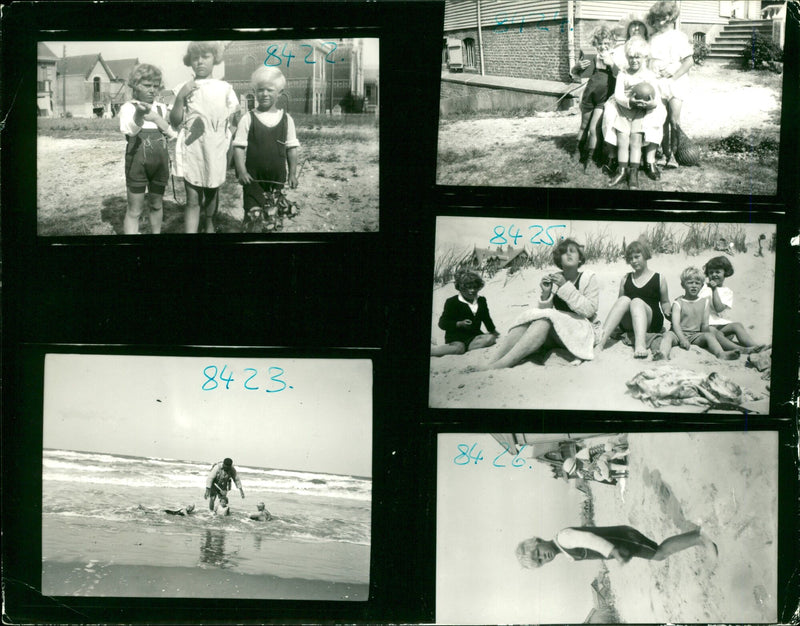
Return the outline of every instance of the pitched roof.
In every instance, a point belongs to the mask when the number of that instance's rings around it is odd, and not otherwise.
[[[128,59],[109,60],[106,62],[107,67],[113,72],[114,78],[122,80],[127,80],[134,67],[139,64],[138,58],[132,58]]]
[[[81,75],[87,78],[98,61],[102,65],[109,77],[114,77],[113,73],[103,59],[100,53],[74,56],[72,56],[60,59],[58,63],[58,73],[64,75]]]
[[[42,42],[38,42],[37,47],[37,58],[41,60],[57,60],[59,57],[54,53],[50,49],[47,45]]]

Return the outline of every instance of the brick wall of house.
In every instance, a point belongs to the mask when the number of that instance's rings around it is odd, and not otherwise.
[[[487,75],[569,82],[569,67],[567,25],[561,21],[552,20],[526,23],[517,23],[482,29],[484,60],[484,70]],[[463,42],[467,37],[475,41],[475,66],[471,68],[465,66],[464,72],[480,70],[480,48],[476,29],[465,29],[446,33],[450,37],[455,37]]]

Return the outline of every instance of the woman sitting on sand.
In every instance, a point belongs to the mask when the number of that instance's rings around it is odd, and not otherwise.
[[[599,288],[595,275],[588,271],[578,271],[586,261],[582,246],[572,239],[564,239],[553,250],[554,263],[561,271],[545,275],[541,281],[541,295],[536,307],[523,313],[514,323],[506,338],[499,343],[495,357],[484,369],[499,369],[515,366],[527,357],[543,348],[564,348],[580,361],[593,359],[596,315],[599,303]]]
[[[647,262],[652,256],[646,244],[635,240],[625,250],[625,258],[633,270],[624,276],[620,282],[619,297],[608,313],[598,347],[602,351],[612,334],[620,328],[624,331],[633,331],[634,358],[646,358],[648,354],[647,343],[662,332],[664,320],[670,310],[670,305],[666,281],[657,273],[648,268]]]

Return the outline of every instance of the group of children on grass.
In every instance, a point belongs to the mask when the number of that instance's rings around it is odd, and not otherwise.
[[[186,192],[185,233],[215,233],[214,218],[219,205],[219,189],[225,181],[231,145],[236,173],[243,188],[245,218],[252,210],[263,211],[277,223],[277,207],[267,201],[288,184],[290,188],[297,188],[297,150],[299,146],[293,119],[278,103],[285,91],[286,79],[277,67],[260,67],[250,76],[257,107],[241,116],[238,97],[230,83],[212,77],[213,68],[222,61],[223,48],[221,42],[191,42],[182,62],[193,71],[193,78],[175,87],[175,99],[170,111],[155,99],[162,87],[162,71],[154,65],[143,63],[132,69],[128,82],[133,97],[120,108],[120,129],[127,139],[125,170],[127,193],[127,209],[123,224],[125,234],[138,234],[139,217],[147,208],[152,234],[160,233],[163,219],[163,195],[171,173],[167,141],[175,140],[175,174],[183,178]]]
[[[656,162],[657,151],[667,132],[668,140],[664,142],[663,157],[665,167],[677,167],[677,161],[670,160],[676,145],[683,104],[687,94],[688,73],[693,64],[693,46],[686,35],[674,27],[681,11],[676,2],[667,0],[654,3],[644,21],[633,20],[627,26],[625,43],[617,46],[613,32],[605,25],[598,26],[592,33],[591,42],[596,51],[593,61],[582,56],[572,70],[573,75],[591,72],[580,101],[581,119],[578,142],[581,163],[586,167],[593,157],[610,177],[609,185],[614,187],[625,180],[630,188],[639,188],[638,175],[643,155],[645,175],[656,182],[662,175]],[[601,136],[605,143],[603,154],[596,154]]]
[[[653,360],[669,359],[673,347],[677,345],[688,351],[693,344],[707,350],[721,360],[736,360],[742,354],[760,351],[768,347],[758,343],[741,323],[729,319],[734,300],[732,290],[724,285],[726,279],[734,274],[733,266],[727,256],[715,256],[706,263],[702,271],[694,266],[686,268],[679,277],[685,293],[670,303],[666,281],[663,276],[647,267],[651,254],[647,245],[635,240],[624,249],[625,259],[633,270],[621,278],[618,297],[608,314],[595,346],[595,351],[602,351],[613,337],[623,337],[633,344],[635,358],[646,358],[651,352]],[[458,294],[446,300],[438,325],[445,332],[445,345],[431,347],[431,356],[458,354],[494,345],[499,334],[490,315],[486,299],[476,294],[485,284],[478,272],[463,270],[456,274],[455,285]],[[554,258],[558,259],[564,247],[575,249],[579,257],[583,259],[582,247],[572,240],[565,240],[554,251]],[[550,298],[552,275],[547,275],[547,293],[542,292],[542,301]],[[671,322],[670,330],[664,327],[665,318]]]

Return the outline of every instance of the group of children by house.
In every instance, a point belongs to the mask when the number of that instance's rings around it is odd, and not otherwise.
[[[125,173],[127,192],[127,209],[124,221],[124,234],[138,234],[140,214],[147,209],[152,233],[160,233],[163,219],[163,197],[171,171],[167,141],[176,141],[174,173],[183,178],[186,192],[185,233],[215,233],[214,218],[219,205],[219,189],[225,181],[231,144],[236,175],[243,186],[243,200],[246,222],[250,211],[263,211],[268,224],[278,225],[278,210],[287,203],[274,203],[274,197],[288,184],[290,188],[297,188],[297,150],[299,146],[294,123],[290,115],[277,105],[286,88],[286,80],[279,68],[263,66],[252,72],[251,81],[255,94],[256,108],[241,116],[238,97],[230,83],[212,77],[213,68],[222,61],[223,48],[221,42],[191,42],[183,59],[184,65],[192,69],[193,78],[175,87],[175,99],[170,111],[154,99],[162,87],[162,71],[154,65],[143,63],[133,69],[128,81],[133,97],[120,108],[120,129],[126,138]]]
[[[650,250],[645,243],[634,241],[625,248],[625,259],[633,270],[621,278],[618,298],[607,315],[594,352],[602,351],[614,335],[627,334],[634,346],[634,358],[645,358],[652,353],[653,360],[669,359],[674,345],[688,351],[693,344],[702,348],[723,360],[736,360],[743,354],[760,351],[767,347],[754,339],[742,323],[729,319],[734,301],[733,291],[723,283],[735,272],[728,256],[715,256],[706,263],[702,271],[694,266],[684,269],[679,278],[685,293],[670,304],[666,280],[660,274],[649,269]],[[455,278],[456,295],[446,300],[438,325],[445,332],[445,345],[431,347],[431,356],[458,354],[494,345],[499,334],[489,312],[486,298],[476,295],[485,283],[477,272],[462,269]],[[671,322],[670,330],[664,327],[665,318]]]
[[[663,143],[663,166],[677,168],[677,161],[670,160],[678,137],[676,130],[680,123],[683,104],[688,91],[688,73],[693,64],[693,46],[686,35],[674,27],[680,13],[677,2],[664,0],[656,3],[650,8],[644,22],[635,20],[628,24],[625,43],[617,46],[613,32],[605,25],[598,26],[592,33],[591,42],[597,52],[592,62],[583,55],[572,69],[573,74],[591,72],[580,101],[581,121],[578,137],[580,160],[586,167],[596,151],[601,135],[605,142],[604,155],[599,159],[604,171],[611,176],[609,186],[616,186],[625,180],[630,188],[638,188],[638,173],[644,155],[644,172],[652,181],[660,180],[661,174],[656,159],[658,148]],[[664,142],[665,131],[669,140]]]

